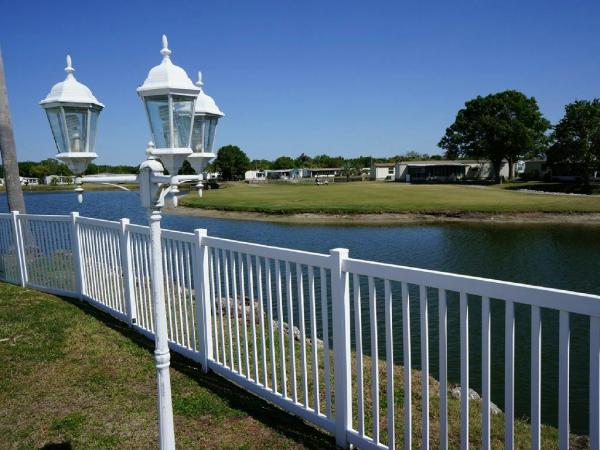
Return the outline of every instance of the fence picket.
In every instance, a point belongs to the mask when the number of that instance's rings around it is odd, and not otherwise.
[[[540,431],[541,417],[541,346],[542,328],[540,308],[536,306],[532,306],[531,311],[531,436],[532,450],[539,450],[541,447],[541,435]]]
[[[505,311],[505,440],[504,445],[506,450],[512,450],[514,447],[514,347],[515,333],[514,304],[512,301],[507,301]]]
[[[412,449],[412,397],[411,374],[411,349],[410,326],[410,301],[407,282],[402,282],[401,288],[402,296],[402,316],[403,338],[404,374],[403,378],[404,396],[404,448],[408,450]]]
[[[570,431],[569,426],[569,358],[570,334],[569,313],[566,311],[560,311],[559,320],[559,391],[558,395],[559,407],[559,419],[558,423],[559,431],[559,449],[564,450],[569,449],[569,435]]]
[[[461,420],[460,443],[462,450],[469,450],[469,424],[468,420],[469,416],[469,368],[468,357],[469,353],[468,338],[468,305],[466,293],[462,292],[460,294],[460,353],[461,367],[460,371],[461,389]]]
[[[439,374],[440,420],[440,430],[439,434],[440,442],[440,450],[448,450],[448,404],[447,381],[447,304],[446,291],[442,288],[438,293],[439,302],[438,307],[439,350]]]
[[[388,439],[387,444],[389,449],[394,449],[395,447],[394,393],[394,364],[393,341],[392,301],[392,295],[390,287],[390,281],[386,279],[384,283],[384,306],[385,326],[386,348],[387,383],[387,429]],[[424,377],[424,383],[427,384],[427,377]]]
[[[287,398],[287,389],[285,347],[285,339],[283,317],[283,304],[281,270],[281,265],[279,260],[274,260],[276,272],[276,291],[278,315],[279,333],[279,344],[280,366],[281,373],[280,380],[280,391],[284,398]]]
[[[363,366],[362,326],[361,313],[360,281],[358,275],[354,274],[353,279],[354,316],[355,320],[355,343],[356,349],[355,353],[356,359],[356,370],[357,376],[356,380],[357,390],[357,408],[358,430],[360,436],[364,436],[364,403]],[[369,293],[371,289],[369,286]]]
[[[491,400],[490,389],[490,366],[491,362],[490,349],[491,325],[490,308],[490,299],[484,296],[482,299],[482,449],[489,450],[490,446],[490,404]]]
[[[371,349],[371,398],[373,423],[372,436],[373,441],[377,444],[380,442],[379,437],[379,385],[378,350],[377,314],[376,301],[376,289],[373,277],[368,277],[369,295],[369,313]]]

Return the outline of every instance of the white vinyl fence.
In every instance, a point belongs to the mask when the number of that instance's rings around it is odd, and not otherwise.
[[[492,430],[490,411],[493,372],[492,322],[502,321],[503,337],[504,448],[515,447],[515,308],[527,308],[530,319],[529,359],[531,448],[541,449],[542,395],[542,343],[547,337],[542,329],[542,311],[555,311],[558,316],[558,362],[556,370],[558,405],[558,441],[552,445],[569,449],[570,392],[574,385],[587,384],[590,448],[600,450],[600,300],[598,296],[352,259],[344,249],[331,250],[329,254],[319,254],[209,237],[204,229],[189,233],[162,230],[165,297],[170,348],[291,413],[334,434],[339,445],[375,449],[410,448],[449,447],[449,395],[448,380],[450,296],[457,299],[460,378],[460,448],[475,446],[489,450]],[[150,248],[148,227],[130,224],[126,218],[116,222],[72,216],[13,215],[0,213],[0,279],[52,293],[80,298],[123,321],[150,338],[154,335],[150,280]],[[583,379],[570,380],[570,336],[582,332],[589,341],[589,375]],[[470,364],[481,368],[481,412],[476,424],[482,431],[471,441],[473,420],[468,399]],[[432,393],[430,343],[437,347],[435,364],[440,386]],[[473,304],[477,306],[481,336],[468,337],[473,320],[468,317]],[[570,327],[573,314],[586,320],[584,329]],[[481,346],[480,361],[473,361],[469,346]],[[493,314],[492,301],[502,306],[500,320]]]

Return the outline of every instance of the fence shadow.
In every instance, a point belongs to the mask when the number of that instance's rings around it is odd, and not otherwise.
[[[230,406],[246,413],[265,425],[310,449],[335,448],[335,440],[333,436],[315,426],[311,425],[238,386],[213,372],[203,373],[199,365],[195,362],[175,352],[171,352],[171,368],[180,372],[192,379],[199,385],[226,400]],[[154,342],[131,328],[125,323],[83,301],[61,295],[60,298],[102,322],[108,327],[116,331],[147,351],[150,357],[154,357]]]

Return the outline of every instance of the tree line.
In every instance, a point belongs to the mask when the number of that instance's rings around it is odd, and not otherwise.
[[[275,170],[299,168],[338,168],[345,177],[360,175],[364,168],[370,168],[373,163],[394,162],[398,160],[440,160],[444,158],[440,155],[423,153],[411,151],[401,155],[396,155],[389,157],[382,157],[362,156],[351,158],[346,158],[342,156],[332,156],[324,154],[311,157],[304,153],[296,157],[288,156],[281,156],[273,160],[261,159],[250,160],[246,153],[237,146],[227,145],[219,149],[216,158],[206,170],[219,172],[223,180],[242,180],[247,170]]]
[[[578,100],[566,105],[564,115],[557,124],[553,125],[541,114],[536,99],[513,89],[484,96],[480,96],[466,102],[464,108],[458,111],[455,121],[447,130],[437,146],[445,150],[445,157],[449,159],[469,158],[490,160],[495,177],[498,181],[502,163],[506,160],[509,166],[509,174],[513,175],[513,164],[520,159],[543,158],[554,168],[560,169],[561,174],[579,176],[587,186],[593,172],[600,169],[600,99]]]
[[[540,112],[536,99],[513,89],[484,96],[479,96],[466,102],[463,108],[459,110],[454,121],[446,130],[438,145],[444,152],[444,156],[413,151],[385,158],[362,156],[351,158],[323,154],[312,157],[303,152],[298,156],[281,156],[273,160],[261,159],[250,159],[244,151],[235,145],[227,145],[220,148],[214,161],[207,167],[207,171],[219,172],[223,180],[242,180],[247,170],[271,170],[301,168],[339,168],[344,176],[359,175],[364,168],[370,167],[373,163],[394,162],[400,160],[478,159],[490,161],[496,179],[498,179],[502,165],[507,161],[509,166],[509,173],[513,175],[513,166],[519,159],[545,158],[551,166],[560,169],[561,174],[578,176],[588,185],[592,174],[600,169],[600,99],[578,100],[566,105],[564,116],[553,126]],[[42,178],[48,175],[73,176],[67,166],[55,159],[47,159],[39,162],[27,161],[19,163],[20,176]],[[99,165],[91,163],[86,174],[107,173],[137,173],[137,166],[121,165]],[[193,173],[191,166],[186,162],[179,173]],[[0,166],[0,177],[4,169]]]
[[[319,155],[311,157],[302,152],[298,157],[282,156],[272,161],[264,159],[251,160],[239,147],[230,145],[219,149],[217,157],[211,166],[212,170],[220,172],[225,180],[243,179],[245,170],[283,169],[320,167],[340,168],[346,176],[357,174],[362,169],[378,162],[394,162],[399,160],[472,159],[489,161],[496,181],[500,180],[500,171],[504,163],[508,162],[510,178],[514,173],[513,167],[518,160],[539,158],[544,159],[562,174],[578,176],[587,186],[594,171],[600,171],[600,99],[575,101],[565,106],[565,113],[558,123],[552,125],[542,114],[535,99],[513,89],[484,96],[479,96],[466,102],[463,108],[459,110],[454,121],[446,130],[438,145],[444,151],[444,155],[421,154],[415,151],[386,158],[374,158],[370,156],[360,156],[356,158],[347,158],[340,156]]]
[[[38,162],[32,161],[23,161],[18,163],[19,171],[19,176],[25,177],[38,178],[42,180],[47,176],[51,175],[68,176],[73,176],[73,174],[65,164],[55,159],[50,158]],[[138,166],[120,165],[99,165],[91,163],[86,171],[86,174],[111,173],[118,174],[138,173]],[[4,178],[4,167],[0,165],[0,177]]]

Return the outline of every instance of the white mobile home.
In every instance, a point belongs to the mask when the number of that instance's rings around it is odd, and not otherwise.
[[[370,173],[370,180],[394,180],[395,174],[396,163],[375,163],[371,166]]]

